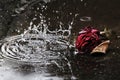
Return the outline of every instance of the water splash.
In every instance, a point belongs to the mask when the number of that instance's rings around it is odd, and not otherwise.
[[[2,45],[1,49],[2,53],[4,53],[3,55],[8,58],[9,56],[9,58],[13,58],[22,61],[20,60],[25,61],[30,61],[32,62],[41,61],[41,58],[46,58],[46,59],[48,58],[49,60],[50,56],[53,60],[56,57],[58,57],[58,52],[62,50],[66,50],[69,44],[69,43],[66,39],[70,36],[71,32],[70,34],[70,27],[69,30],[64,30],[60,27],[61,28],[55,31],[51,31],[47,28],[49,27],[45,25],[42,26],[42,24],[38,24],[37,26],[32,26],[33,24],[31,21],[29,29],[25,31],[24,32],[24,33],[20,35],[10,37],[5,39],[7,41]],[[64,35],[65,32],[69,33],[67,34],[69,35]],[[49,58],[47,57],[43,57],[48,55],[49,55]],[[52,57],[53,55],[54,57],[54,58]]]
[[[39,24],[35,25],[34,22],[35,18],[34,17],[30,23],[30,25],[27,30],[25,30],[22,34],[9,37],[4,39],[3,44],[2,42],[1,48],[2,56],[9,60],[16,61],[18,63],[32,63],[32,65],[37,64],[39,63],[38,67],[43,66],[44,66],[45,70],[48,65],[54,64],[60,69],[64,72],[64,65],[66,65],[70,68],[68,68],[70,71],[72,75],[71,79],[73,76],[73,74],[70,62],[69,61],[65,56],[63,56],[66,51],[67,51],[70,44],[70,40],[69,40],[71,35],[71,31],[73,22],[69,25],[67,29],[65,29],[60,23],[59,28],[58,28],[54,30],[50,30],[43,15],[41,13],[39,17],[40,19],[40,20]],[[62,62],[63,58],[65,61],[66,62]],[[35,71],[37,72],[38,70],[36,69]],[[39,68],[41,69],[43,67]],[[43,69],[42,71],[44,72]]]
[[[72,28],[70,24],[68,28],[69,29],[63,29],[63,28],[60,24],[59,28],[52,31],[50,30],[49,29],[47,25],[43,19],[44,19],[41,14],[41,21],[38,25],[34,25],[34,24],[31,20],[30,25],[28,28],[28,30],[25,30],[24,33],[23,33],[19,35],[9,37],[4,39],[4,43],[3,41],[1,48],[2,56],[9,60],[16,61],[18,63],[32,63],[32,65],[40,63],[38,64],[41,64],[37,66],[41,67],[39,66],[44,66],[44,69],[42,73],[46,72],[44,71],[48,65],[54,64],[60,69],[64,72],[64,66],[66,65],[70,68],[68,68],[72,74],[73,77],[73,73],[72,70],[71,65],[65,56],[63,57],[64,56],[60,56],[67,51],[70,44],[69,39],[69,38],[71,35],[71,30]],[[62,62],[63,58],[66,62]],[[36,72],[38,71],[36,67]],[[39,68],[41,69],[43,67]]]

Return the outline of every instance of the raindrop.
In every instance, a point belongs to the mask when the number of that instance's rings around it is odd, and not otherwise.
[[[83,17],[82,18],[81,16],[80,21],[91,21],[92,20],[91,17],[85,16]]]

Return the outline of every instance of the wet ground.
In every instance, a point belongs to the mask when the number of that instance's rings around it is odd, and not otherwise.
[[[69,80],[74,78],[71,78],[71,70],[72,70],[72,74],[76,79],[81,80],[107,80],[105,79],[114,80],[118,80],[120,79],[119,75],[120,71],[119,66],[120,68],[120,59],[119,61],[120,55],[120,30],[120,22],[120,9],[119,11],[120,5],[119,6],[120,1],[118,0],[103,0],[105,1],[97,0],[45,0],[44,1],[40,0],[3,0],[5,1],[0,1],[0,37],[2,41],[6,37],[15,35],[20,34],[27,30],[31,21],[33,22],[33,24],[37,25],[44,20],[43,22],[48,26],[50,30],[54,30],[60,26],[60,25],[66,29],[68,29],[69,24],[70,25],[72,26],[72,32],[71,36],[72,36],[71,40],[71,44],[73,44],[73,36],[77,35],[80,29],[84,27],[84,26],[91,25],[96,28],[100,30],[104,30],[105,26],[106,27],[112,30],[112,34],[109,38],[111,41],[111,43],[108,50],[106,54],[101,56],[101,55],[94,56],[88,55],[83,55],[72,57],[68,59],[70,64],[72,69],[66,69],[69,66],[65,66],[65,70],[61,72],[55,65],[49,65],[46,67],[39,65],[33,64],[36,66],[31,66],[27,64],[28,65],[22,66],[21,64],[9,61],[4,58],[1,57],[0,78],[0,80],[52,80],[62,80],[67,79]],[[91,18],[90,19],[90,20],[83,21],[80,19],[83,19],[87,17]],[[42,73],[41,75],[41,72],[45,72],[44,74]]]

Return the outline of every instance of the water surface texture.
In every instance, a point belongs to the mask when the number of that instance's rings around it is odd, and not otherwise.
[[[120,9],[119,0],[103,0],[105,1],[99,0],[1,0],[0,3],[0,48],[1,46],[0,53],[0,80],[97,80],[107,80],[105,79],[114,80],[118,80],[120,79],[119,75],[120,71],[119,66],[120,68],[120,45],[119,47],[120,41],[120,14]],[[106,27],[111,30],[111,35],[108,36],[111,42],[108,50],[105,55],[95,55],[97,56],[89,55],[79,55],[75,56],[74,40],[78,33],[81,29],[89,25],[102,31]]]

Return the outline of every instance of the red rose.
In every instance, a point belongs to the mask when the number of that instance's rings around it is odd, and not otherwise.
[[[93,49],[94,48],[101,43],[100,34],[100,32],[96,29],[92,28],[89,26],[87,27],[85,27],[81,32],[80,30],[78,37],[77,35],[76,43],[75,43],[77,50],[78,48],[79,53],[90,53]]]

